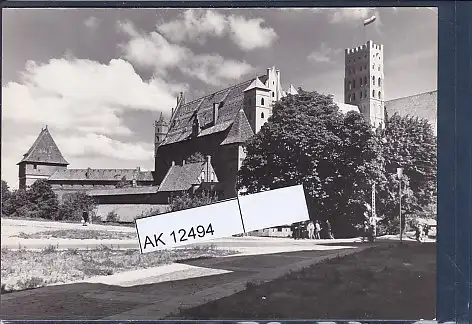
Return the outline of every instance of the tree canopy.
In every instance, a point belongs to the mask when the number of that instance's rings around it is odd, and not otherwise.
[[[299,95],[289,95],[273,105],[273,114],[257,134],[247,141],[245,147],[247,155],[238,175],[238,189],[245,189],[248,194],[268,189],[273,189],[303,183],[305,190],[311,219],[330,219],[333,226],[333,231],[338,233],[348,231],[363,221],[366,201],[370,201],[371,187],[374,180],[380,176],[378,141],[375,134],[359,113],[351,111],[345,115],[341,113],[331,97],[314,92],[307,92],[300,89]]]

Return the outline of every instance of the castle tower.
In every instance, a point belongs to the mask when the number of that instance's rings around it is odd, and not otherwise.
[[[367,44],[354,48],[345,49],[345,68],[344,91],[344,102],[347,104],[356,105],[367,121],[374,127],[384,127],[384,103],[385,93],[384,95],[383,45],[374,44],[373,41],[368,41]]]
[[[244,111],[254,133],[258,133],[262,126],[272,114],[272,102],[273,104],[272,95],[273,91],[268,87],[262,83],[260,79],[256,77],[256,78],[244,91]]]
[[[164,141],[165,137],[167,134],[169,129],[169,125],[168,124],[164,119],[162,112],[161,111],[160,117],[158,121],[155,121],[155,154],[156,156],[158,146]]]
[[[280,70],[279,70],[274,67],[267,69],[266,79],[265,84],[266,86],[270,91],[269,95],[272,103],[276,102],[282,98],[282,91],[280,75]]]
[[[36,140],[28,151],[23,155],[23,159],[17,164],[19,167],[19,189],[26,189],[32,185],[36,180],[43,179],[47,179],[59,169],[66,169],[69,163],[64,158],[46,126],[46,128],[42,129]]]

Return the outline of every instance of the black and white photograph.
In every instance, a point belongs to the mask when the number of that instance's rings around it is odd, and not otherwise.
[[[431,7],[310,8],[2,8],[1,257],[1,320],[255,320],[334,319],[435,320],[436,306],[438,9]]]

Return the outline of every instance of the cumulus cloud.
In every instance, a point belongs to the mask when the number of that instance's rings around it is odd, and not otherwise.
[[[227,27],[226,17],[212,10],[208,10],[204,11],[200,10],[187,10],[182,14],[180,18],[157,26],[157,30],[163,34],[169,39],[174,42],[182,42],[188,40],[194,40],[201,44],[205,43],[207,36],[213,36],[222,37]]]
[[[263,27],[264,20],[260,18],[247,19],[242,16],[229,16],[229,25],[231,30],[230,34],[231,39],[241,48],[248,51],[261,47],[269,47],[277,38],[276,32],[271,27]]]
[[[372,13],[372,8],[344,8],[342,9],[335,9],[331,17],[331,23],[360,22],[365,19],[369,17]]]
[[[333,62],[333,56],[338,55],[343,50],[339,49],[332,49],[328,47],[326,43],[321,43],[320,48],[317,50],[311,52],[307,57],[308,61],[315,63],[329,63]]]
[[[176,69],[185,74],[198,79],[203,82],[213,85],[223,84],[233,80],[237,79],[251,71],[254,67],[243,61],[239,61],[231,59],[227,59],[218,54],[196,54],[189,49],[180,45],[168,42],[159,32],[155,31],[148,33],[139,31],[129,22],[120,22],[118,25],[121,31],[125,33],[129,38],[127,42],[120,45],[127,59],[136,64],[143,67],[153,68],[158,75],[166,75],[170,69]]]
[[[208,37],[223,37],[228,35],[233,42],[245,51],[250,51],[259,48],[264,48],[268,47],[277,39],[277,35],[273,28],[262,25],[266,22],[261,18],[254,18],[248,19],[244,16],[230,15],[225,15],[213,10],[195,10],[191,9],[184,12],[180,17],[175,20],[158,25],[157,30],[173,42],[193,41],[201,44],[205,43]]]

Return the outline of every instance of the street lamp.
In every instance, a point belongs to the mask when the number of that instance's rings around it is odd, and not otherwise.
[[[401,200],[402,196],[401,187],[401,183],[403,172],[403,168],[399,167],[398,169],[397,167],[397,176],[399,180],[399,212],[400,230],[400,242],[402,242],[402,217]]]

